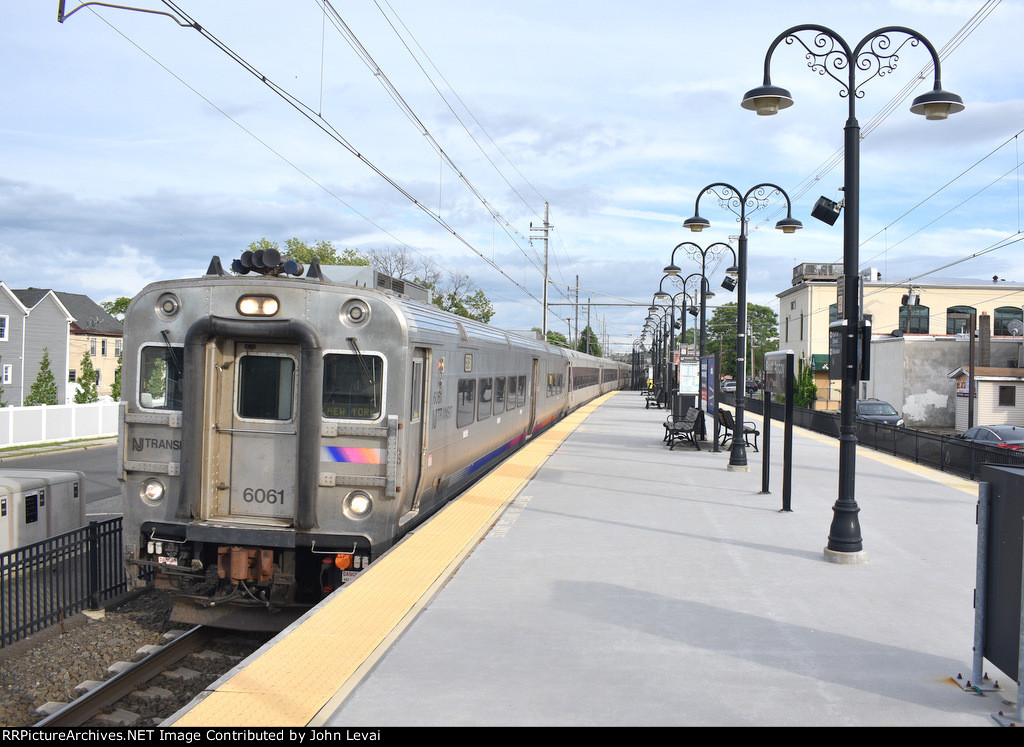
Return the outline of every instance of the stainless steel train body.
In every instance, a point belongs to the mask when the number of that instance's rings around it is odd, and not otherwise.
[[[461,318],[392,292],[334,283],[320,277],[238,276],[224,274],[217,259],[206,277],[150,284],[133,301],[126,315],[120,441],[127,561],[137,584],[154,575],[158,585],[174,590],[178,620],[242,628],[277,629],[351,577],[520,444],[584,402],[626,384],[623,364],[577,353]]]

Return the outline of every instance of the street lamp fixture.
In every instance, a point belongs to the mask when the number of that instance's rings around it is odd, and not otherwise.
[[[779,194],[785,199],[787,206],[787,216],[776,223],[776,228],[789,235],[802,227],[801,221],[792,218],[792,206],[788,194],[779,186],[769,183],[759,183],[744,193],[728,183],[718,182],[707,186],[699,193],[695,203],[694,216],[684,221],[684,226],[697,233],[710,226],[710,221],[699,215],[700,198],[709,193],[714,194],[720,204],[738,216],[740,227],[736,268],[737,274],[737,317],[736,376],[737,383],[735,413],[736,423],[742,423],[745,415],[747,318],[746,313],[747,257],[747,213],[765,207],[772,196]],[[740,437],[732,440],[728,469],[732,470],[749,471],[744,438]]]
[[[934,47],[927,39],[911,29],[899,26],[882,27],[868,34],[854,48],[829,28],[811,23],[790,27],[770,44],[765,58],[763,84],[745,94],[740,106],[761,115],[771,115],[793,104],[790,92],[771,84],[770,67],[772,55],[781,42],[798,43],[805,49],[809,68],[822,75],[828,75],[840,85],[840,94],[848,100],[848,116],[844,132],[844,235],[843,320],[836,323],[842,335],[841,412],[838,498],[833,508],[834,516],[825,553],[826,559],[837,562],[862,562],[864,558],[858,515],[859,511],[854,494],[856,450],[856,402],[857,398],[860,307],[858,289],[859,275],[859,171],[860,127],[856,118],[855,103],[863,95],[862,86],[873,78],[886,76],[894,71],[905,47],[924,46],[932,58],[934,73],[933,90],[915,98],[910,111],[929,120],[941,120],[964,109],[962,98],[942,89],[940,59]],[[856,78],[858,72],[868,75],[858,84]],[[804,32],[813,38],[807,42],[799,35]]]

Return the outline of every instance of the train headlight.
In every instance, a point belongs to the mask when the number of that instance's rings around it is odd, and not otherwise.
[[[150,478],[143,483],[140,489],[140,497],[146,503],[153,506],[159,505],[163,500],[166,494],[166,488],[160,481],[154,478]]]
[[[279,303],[278,299],[272,296],[244,296],[238,299],[237,309],[240,314],[247,316],[272,316],[277,314],[279,310]]]
[[[345,498],[343,505],[343,510],[346,516],[351,519],[362,519],[369,515],[372,509],[372,500],[368,494],[362,491],[354,491]]]
[[[360,299],[351,299],[342,306],[341,313],[341,321],[351,326],[358,326],[364,324],[369,318],[370,314],[370,310],[366,303]]]
[[[174,318],[180,309],[180,300],[172,293],[163,293],[157,300],[157,312],[163,318],[169,320]]]

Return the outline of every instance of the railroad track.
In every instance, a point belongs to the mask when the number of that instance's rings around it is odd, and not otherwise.
[[[53,728],[82,726],[104,713],[109,712],[119,702],[145,688],[146,684],[164,673],[175,664],[191,654],[203,649],[219,636],[225,635],[223,630],[202,626],[196,626],[124,670],[68,704],[51,715],[36,723],[35,727]],[[223,667],[226,672],[236,662],[238,657],[224,657]],[[254,650],[259,646],[251,642],[247,648]]]

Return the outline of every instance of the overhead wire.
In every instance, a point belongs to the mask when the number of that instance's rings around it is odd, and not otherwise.
[[[190,26],[253,76],[259,80],[336,142],[358,159],[461,243],[476,254],[509,281],[534,300],[540,302],[529,290],[513,278],[457,231],[438,213],[413,196],[410,192],[363,154],[338,131],[331,123],[298,98],[271,80],[254,66],[193,19],[172,0],[161,1],[187,21]]]

